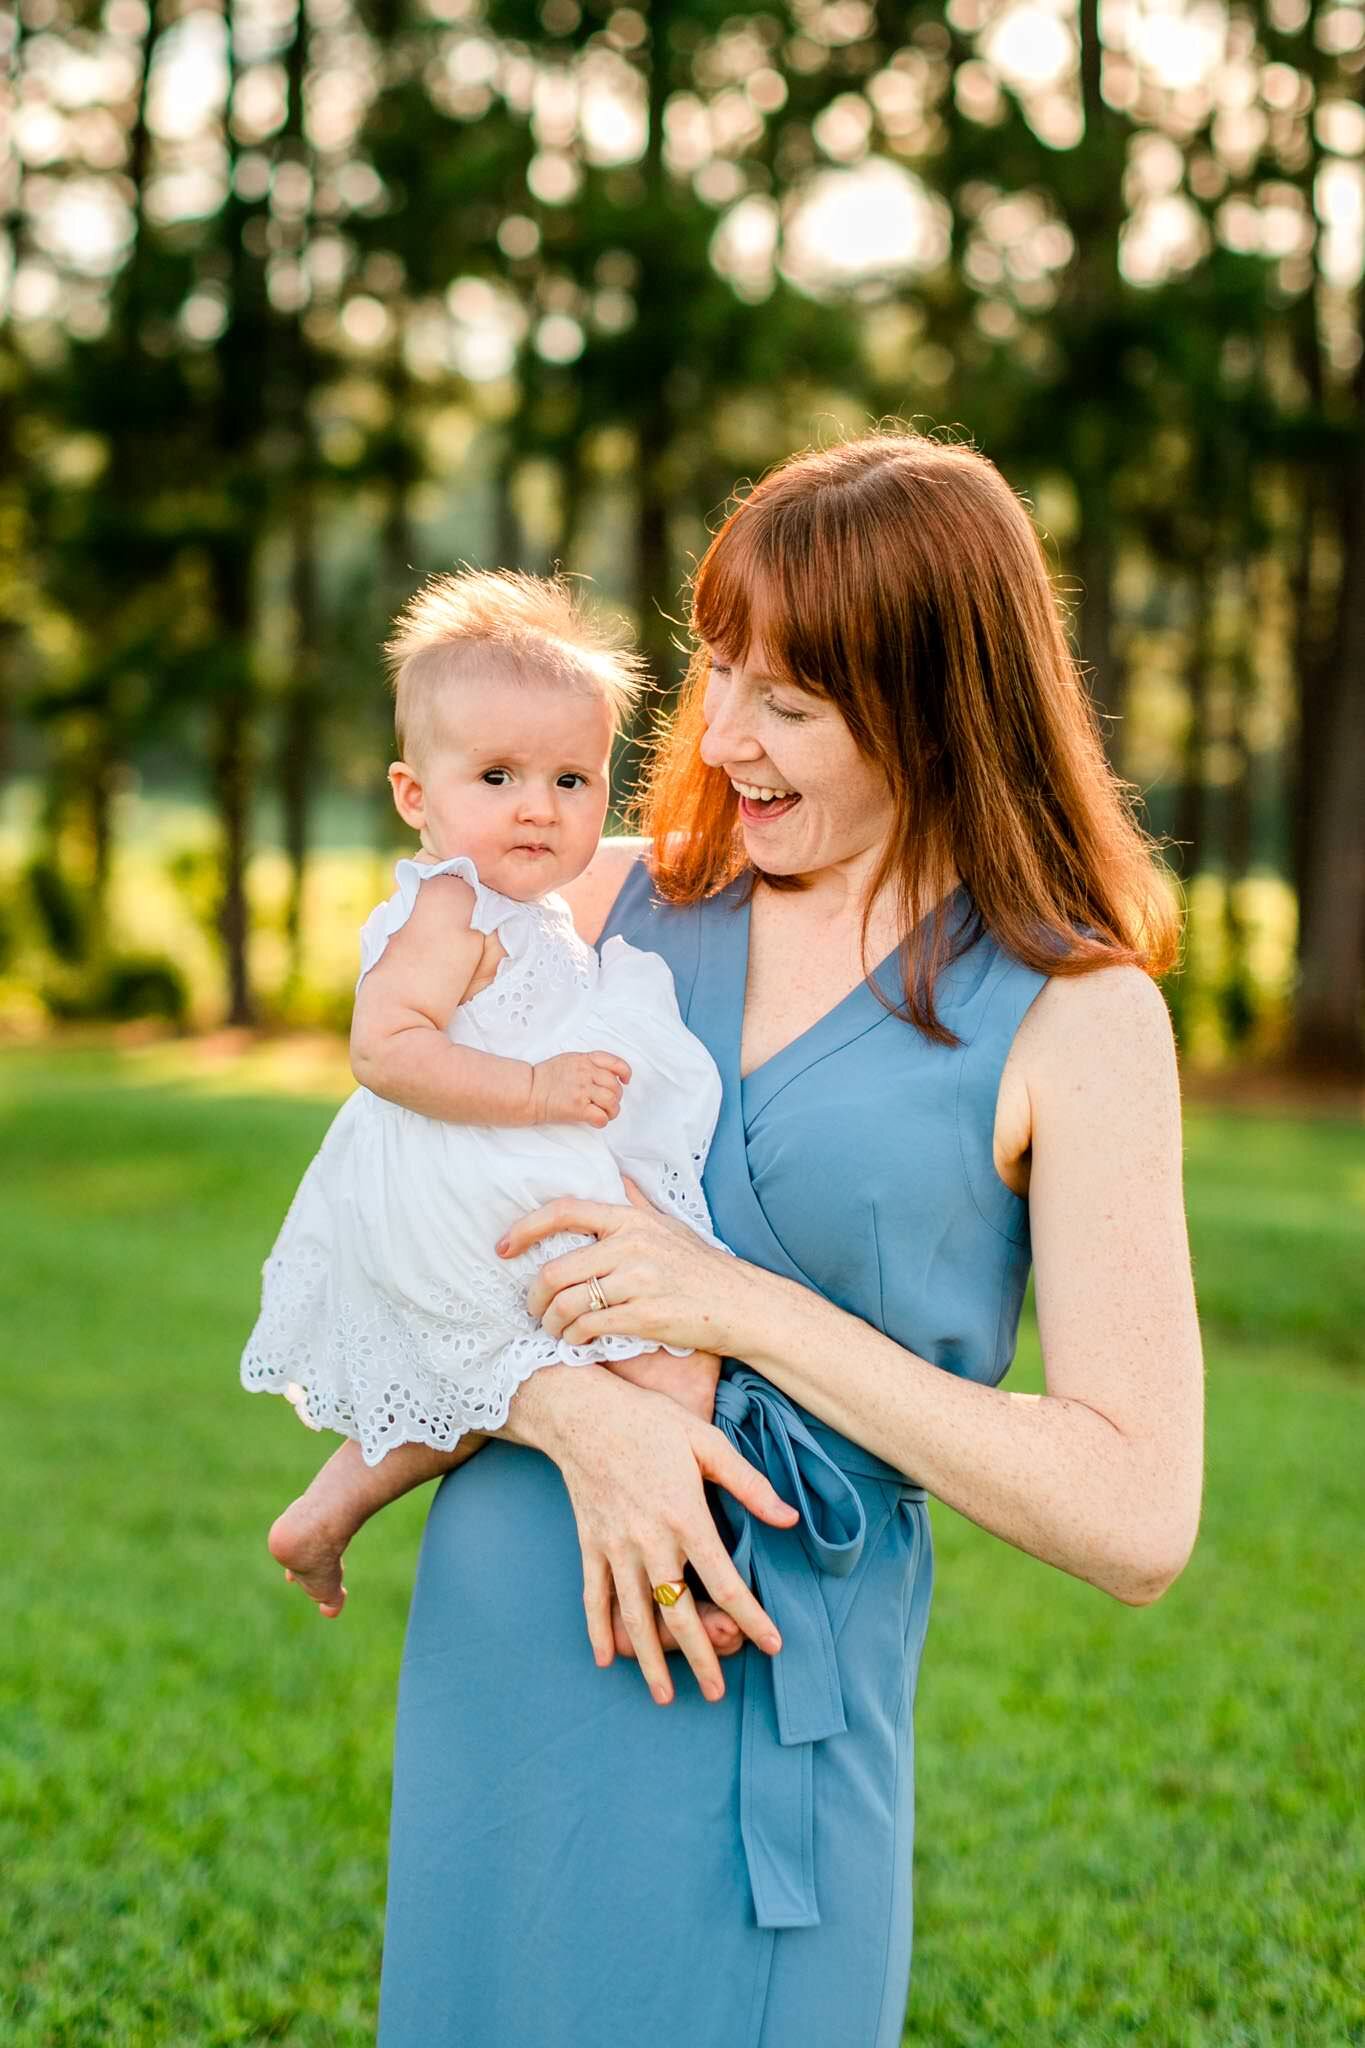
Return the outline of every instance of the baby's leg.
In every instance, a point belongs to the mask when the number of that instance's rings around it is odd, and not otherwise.
[[[461,1438],[455,1450],[445,1453],[420,1444],[404,1444],[391,1449],[375,1466],[366,1465],[358,1443],[348,1439],[323,1466],[306,1490],[273,1524],[267,1542],[272,1556],[286,1568],[286,1578],[301,1585],[326,1619],[338,1616],[345,1601],[346,1589],[342,1581],[343,1556],[348,1541],[376,1511],[417,1486],[467,1461],[488,1439],[472,1431]]]
[[[609,1369],[635,1384],[670,1396],[709,1423],[713,1418],[715,1391],[721,1363],[713,1354],[696,1352],[680,1359],[660,1350],[629,1360],[614,1362]],[[741,1647],[744,1638],[737,1624],[710,1600],[700,1600],[697,1607],[708,1636],[719,1655],[730,1655]],[[613,1626],[617,1653],[631,1657],[636,1653],[617,1604],[613,1601]],[[666,1612],[660,1609],[658,1619],[661,1644],[666,1651],[678,1648],[667,1626]]]

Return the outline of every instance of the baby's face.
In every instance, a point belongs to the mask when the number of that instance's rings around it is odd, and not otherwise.
[[[437,737],[414,772],[420,785],[418,819],[399,801],[400,813],[419,827],[426,849],[444,859],[464,854],[473,860],[485,885],[517,901],[538,899],[571,881],[585,869],[597,848],[607,809],[613,720],[602,699],[532,675],[524,679],[462,678],[451,684],[448,702],[442,706]]]

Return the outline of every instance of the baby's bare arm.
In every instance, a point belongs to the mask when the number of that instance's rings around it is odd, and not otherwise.
[[[581,1122],[600,1129],[619,1113],[621,1087],[631,1078],[627,1064],[608,1052],[564,1053],[536,1065],[452,1043],[447,1034],[448,1021],[468,995],[482,961],[485,940],[471,926],[474,892],[459,876],[443,874],[424,882],[410,914],[358,989],[350,1042],[352,1070],[357,1080],[377,1096],[439,1121],[503,1128]]]
[[[445,1029],[473,982],[483,955],[484,937],[470,926],[475,894],[457,875],[434,876],[423,884],[407,920],[358,989],[351,1034],[351,1065],[357,1081],[377,1095],[435,1119],[468,1124],[511,1126],[532,1122],[534,1071],[530,1064],[452,1044]]]

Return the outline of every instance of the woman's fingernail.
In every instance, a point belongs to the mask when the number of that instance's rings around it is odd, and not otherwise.
[[[708,1684],[703,1687],[704,1694],[707,1700],[713,1702],[719,1701],[724,1695],[724,1685]]]
[[[662,1685],[657,1685],[652,1688],[654,1700],[661,1705],[666,1705],[671,1702],[672,1694],[668,1688]]]
[[[781,1639],[777,1634],[773,1633],[762,1638],[762,1647],[773,1653],[780,1651],[782,1644]]]

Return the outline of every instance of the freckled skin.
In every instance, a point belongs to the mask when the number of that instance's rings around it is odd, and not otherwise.
[[[1050,981],[1020,1028],[1002,1076],[994,1133],[996,1171],[1028,1201],[1047,1392],[1042,1397],[982,1386],[940,1371],[809,1290],[734,1260],[707,1278],[707,1344],[745,1360],[813,1413],[926,1485],[931,1493],[1012,1544],[1136,1606],[1158,1598],[1187,1562],[1197,1531],[1202,1486],[1203,1370],[1182,1197],[1179,1087],[1171,1025],[1160,992],[1138,969],[1116,968]],[[802,803],[770,825],[744,826],[750,858],[767,873],[803,873],[803,891],[755,890],[741,1060],[749,1072],[812,1024],[862,978],[859,936],[864,898],[889,822],[889,797],[829,705],[732,667],[708,695],[703,757],[738,781],[802,791]],[[585,937],[595,938],[642,843],[607,841],[568,896]],[[873,905],[868,958],[883,959],[898,936],[889,906]],[[952,886],[952,875],[926,878],[926,905]],[[779,708],[806,714],[795,726],[782,721]]]

